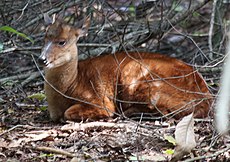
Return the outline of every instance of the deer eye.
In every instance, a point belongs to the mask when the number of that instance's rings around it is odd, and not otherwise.
[[[55,42],[60,46],[65,46],[66,45],[66,41],[63,40]]]

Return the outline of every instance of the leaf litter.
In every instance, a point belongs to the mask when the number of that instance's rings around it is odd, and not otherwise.
[[[187,134],[188,138],[193,140],[194,136],[190,137],[191,132],[184,131],[193,125],[189,125],[194,118],[185,118],[177,124],[175,124],[164,122],[161,127],[159,121],[147,121],[139,122],[131,120],[118,120],[108,121],[90,122],[78,123],[70,122],[63,124],[52,123],[48,117],[41,123],[37,117],[47,113],[48,112],[40,111],[29,110],[27,116],[20,121],[23,125],[14,126],[14,129],[6,129],[1,131],[0,146],[2,155],[0,155],[3,159],[15,159],[27,161],[33,160],[36,161],[52,160],[57,161],[70,161],[74,157],[83,161],[111,161],[115,160],[126,161],[124,160],[133,161],[169,161],[173,156],[173,150],[177,150],[177,146],[175,147],[173,138],[174,140],[175,137],[177,145],[187,145],[187,142],[180,144],[180,140],[184,141],[184,134]],[[216,149],[207,148],[213,141],[213,130],[210,131],[210,121],[204,121],[195,121],[193,130],[198,137],[197,146],[193,144],[187,152],[191,152],[192,149],[196,156],[204,156],[208,155]],[[216,141],[213,145],[216,147],[221,145],[223,141],[217,138]],[[190,159],[192,158],[189,154],[180,158],[185,159]],[[21,155],[27,153],[32,152],[32,156],[27,156]],[[180,134],[179,137],[173,135],[175,131]],[[36,120],[32,121],[29,118],[33,115]],[[10,127],[10,123],[5,123],[5,125]],[[201,127],[202,129],[202,133],[199,132]],[[22,153],[17,153],[19,151]],[[223,158],[222,156],[217,156]]]

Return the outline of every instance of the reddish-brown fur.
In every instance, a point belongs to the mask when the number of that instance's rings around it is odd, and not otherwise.
[[[123,111],[127,115],[138,112],[158,112],[158,114],[163,115],[174,113],[174,117],[179,118],[193,112],[195,117],[201,118],[208,116],[211,95],[204,80],[199,73],[195,71],[192,67],[179,60],[159,54],[136,52],[127,53],[123,52],[107,55],[100,56],[82,61],[78,61],[78,52],[76,44],[78,38],[86,34],[86,31],[89,25],[89,19],[87,19],[81,29],[68,25],[58,20],[49,25],[46,32],[45,43],[40,59],[44,61],[47,66],[45,69],[45,77],[48,82],[44,84],[48,102],[48,108],[51,118],[56,121],[64,117],[65,119],[77,121],[81,120],[90,119],[96,120],[102,118],[112,117],[115,112]],[[67,98],[67,96],[77,99],[76,100]],[[119,102],[122,104],[115,104]]]

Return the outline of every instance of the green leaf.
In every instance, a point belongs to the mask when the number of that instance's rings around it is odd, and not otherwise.
[[[164,137],[168,142],[174,144],[172,145],[176,145],[176,141],[175,138],[174,138],[171,136],[164,135]]]
[[[53,154],[40,154],[39,158],[40,157],[53,157],[55,155]]]
[[[181,6],[176,6],[175,11],[178,12],[182,12],[183,11],[183,7]]]
[[[43,100],[47,97],[46,96],[44,93],[37,93],[33,94],[27,97],[33,99]]]
[[[183,6],[182,6],[179,4],[175,2],[174,1],[172,9],[173,8],[176,12],[180,12],[183,11]]]
[[[38,109],[41,111],[46,111],[47,110],[47,106],[42,106]]]
[[[130,6],[129,9],[129,11],[134,13],[135,11],[135,7],[134,6]]]
[[[130,15],[133,17],[135,17],[135,6],[131,5],[129,8]]]
[[[174,150],[170,149],[168,149],[162,152],[165,154],[171,155],[174,154]]]
[[[197,18],[201,15],[199,13],[195,11],[195,12],[192,13],[194,17],[198,17]]]
[[[34,41],[26,35],[23,33],[19,32],[11,27],[7,26],[2,26],[1,28],[0,26],[0,30],[5,31],[16,34],[19,36],[20,36],[28,40],[33,43],[34,43]]]

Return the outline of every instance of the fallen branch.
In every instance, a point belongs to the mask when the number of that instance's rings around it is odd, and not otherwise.
[[[16,125],[7,130],[1,133],[0,132],[0,137],[3,135],[12,131],[15,129],[19,128],[28,129],[36,129],[40,130],[41,128],[41,127],[37,127],[28,125]],[[50,127],[42,127],[43,128],[41,129],[49,130],[52,128]]]
[[[8,157],[4,154],[0,152],[0,156],[4,156],[2,157],[6,158]]]
[[[208,68],[204,67],[205,68],[201,68],[197,70],[201,73],[218,73],[222,72],[223,68],[221,67],[215,67],[211,68],[207,67]]]
[[[7,48],[4,50],[0,51],[0,54],[5,53],[7,53],[17,51],[21,51],[36,50],[40,50],[41,48],[41,46],[28,47],[20,48],[22,47],[13,46],[15,47]]]
[[[17,128],[24,127],[24,125],[17,125],[7,130],[0,134],[0,136],[4,135],[4,134],[8,133],[13,130]]]
[[[98,122],[80,123],[70,122],[70,123],[65,125],[61,127],[61,130],[66,131],[83,131],[91,129],[100,128],[106,129],[110,128],[117,129],[123,129],[124,132],[131,132],[139,134],[146,136],[156,137],[160,139],[162,139],[162,137],[159,132],[161,129],[154,129],[152,130],[144,125],[143,125],[139,123],[131,122],[121,123],[103,122]],[[161,128],[163,129],[161,130],[165,129],[166,128]],[[167,129],[169,129],[168,127]]]
[[[196,157],[188,160],[185,160],[185,162],[191,162],[200,160],[205,159],[216,157],[221,154],[228,151],[229,149],[230,151],[230,145],[227,146],[227,147],[221,150],[209,155],[205,156]]]
[[[32,81],[42,75],[40,75],[40,72],[39,72],[35,72],[33,73],[26,79],[21,83],[22,87],[24,87],[24,86]]]
[[[11,52],[16,50],[18,48],[16,47],[10,47],[12,48],[8,48],[4,50],[0,51],[0,54]]]
[[[76,123],[72,122],[69,124],[65,125],[60,129],[63,130],[72,130],[76,131],[80,130],[84,130],[97,127],[112,128],[124,128],[128,127],[124,124],[122,123],[118,123],[102,122],[98,122],[82,123]]]
[[[27,73],[17,75],[4,78],[0,79],[0,83],[3,83],[9,81],[18,80],[27,78],[27,79],[32,77],[30,76],[36,77],[34,76],[39,76],[40,74],[40,72],[36,72],[38,71],[32,73],[30,72],[25,72]]]
[[[33,147],[31,148],[35,150],[42,151],[52,153],[63,155],[64,155],[71,158],[75,157],[75,155],[66,151],[60,149],[48,147]]]

